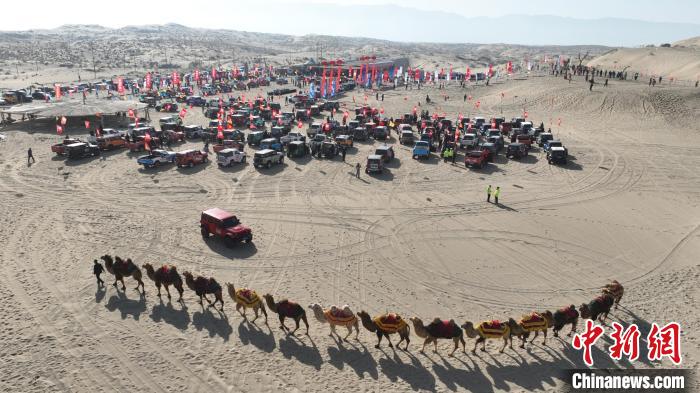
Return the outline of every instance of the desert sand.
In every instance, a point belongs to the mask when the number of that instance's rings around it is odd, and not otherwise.
[[[422,341],[413,334],[409,353],[374,347],[377,337],[362,328],[358,342],[338,343],[308,310],[311,336],[285,337],[272,313],[269,326],[244,322],[226,296],[225,315],[200,307],[194,293],[186,289],[184,305],[157,298],[154,284],[146,278],[146,298],[140,298],[129,278],[125,294],[112,287],[109,273],[106,290],[97,290],[91,271],[92,260],[106,253],[132,258],[136,263],[175,264],[180,271],[189,270],[307,305],[345,304],[373,315],[389,311],[430,320],[437,317],[458,321],[517,318],[524,313],[589,302],[610,279],[618,279],[627,289],[619,309],[611,313],[612,321],[639,324],[644,336],[652,323],[680,322],[682,329],[683,368],[698,369],[698,291],[700,239],[700,158],[698,89],[614,81],[591,92],[580,76],[571,82],[548,76],[475,87],[386,91],[383,104],[369,94],[368,104],[384,107],[388,115],[401,115],[429,93],[434,101],[427,109],[449,114],[516,117],[525,109],[536,124],[542,121],[567,145],[571,159],[567,166],[550,166],[537,148],[521,162],[500,157],[484,171],[464,169],[459,155],[455,166],[434,158],[419,163],[392,137],[397,157],[384,175],[353,177],[353,165],[364,161],[378,143],[357,143],[345,162],[313,159],[286,160],[283,167],[257,171],[250,164],[222,170],[211,164],[183,170],[170,167],[144,171],[126,151],[107,152],[103,158],[70,162],[52,155],[48,146],[60,140],[49,123],[18,124],[2,131],[6,139],[0,143],[0,240],[0,318],[3,322],[0,350],[0,391],[76,391],[210,392],[217,391],[472,391],[479,392],[560,391],[564,385],[562,370],[583,366],[582,357],[565,336],[500,354],[494,341],[487,344],[488,353],[446,355],[452,344],[442,340],[439,353],[418,354]],[[214,206],[231,210],[254,231],[254,246],[229,249],[216,239],[202,240],[198,226],[200,211]],[[613,363],[606,354],[610,339],[600,340],[593,355],[597,367],[632,367],[628,362]],[[484,202],[487,185],[502,187],[501,207]],[[199,111],[192,110],[184,123],[206,124]],[[655,363],[640,359],[633,367],[672,367],[669,362]],[[37,163],[27,167],[26,148],[33,147]],[[191,141],[175,150],[202,145]],[[365,100],[361,91],[353,92],[358,102]],[[465,92],[475,100],[463,102]],[[342,100],[351,106],[351,94]]]

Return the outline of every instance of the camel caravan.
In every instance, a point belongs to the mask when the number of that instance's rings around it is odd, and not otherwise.
[[[534,311],[523,315],[517,320],[511,317],[506,321],[492,320],[476,323],[467,321],[460,325],[453,320],[434,318],[427,325],[417,316],[405,319],[398,313],[389,312],[373,317],[363,309],[355,314],[348,305],[323,307],[320,303],[313,303],[308,306],[318,322],[330,325],[330,337],[336,337],[341,341],[347,341],[354,331],[355,340],[359,339],[359,324],[378,337],[375,348],[379,349],[383,338],[387,340],[389,347],[394,348],[390,335],[399,335],[398,348],[408,352],[411,324],[416,335],[424,340],[419,353],[424,353],[426,346],[433,344],[434,352],[438,352],[437,340],[452,340],[454,347],[448,356],[453,356],[460,346],[466,354],[465,336],[474,340],[473,355],[481,343],[481,351],[486,351],[486,340],[502,340],[503,344],[499,352],[503,353],[508,346],[513,350],[513,337],[520,340],[519,348],[524,348],[527,343],[531,344],[542,333],[542,345],[546,345],[548,330],[552,330],[554,337],[558,337],[561,330],[571,324],[568,337],[575,333],[579,317],[604,323],[614,305],[616,310],[624,294],[624,288],[618,281],[614,280],[602,287],[600,295],[589,302],[581,304],[578,308],[572,304],[553,311]],[[305,334],[309,335],[309,325],[305,309],[300,304],[285,298],[278,301],[270,294],[259,296],[255,290],[248,288],[237,288],[231,283],[226,283],[227,292],[236,306],[236,311],[247,321],[254,324],[260,313],[265,317],[264,323],[268,326],[267,309],[278,315],[281,331],[294,336],[302,321],[306,328]],[[200,306],[205,299],[209,307],[216,308],[216,304],[220,302],[220,312],[224,312],[223,288],[214,278],[196,275],[187,271],[183,271],[184,281],[175,265],[163,265],[157,268],[146,262],[142,267],[153,282],[161,297],[161,286],[165,287],[168,299],[172,298],[168,287],[173,286],[179,293],[178,302],[183,302],[184,284],[199,297]],[[146,292],[142,278],[142,271],[130,258],[124,259],[105,255],[100,258],[105,262],[106,270],[116,278],[113,285],[118,290],[120,281],[122,291],[127,290],[123,278],[132,277],[137,283],[135,289],[144,297]],[[343,337],[335,331],[337,327],[345,327],[348,333]],[[293,330],[285,325],[287,317],[296,323]],[[255,318],[248,320],[246,309],[252,309]],[[210,300],[206,295],[214,295],[214,302]],[[404,348],[399,347],[405,341]]]

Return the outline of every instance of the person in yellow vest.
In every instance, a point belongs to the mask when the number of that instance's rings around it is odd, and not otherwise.
[[[500,188],[501,187],[497,186],[496,189],[493,194],[494,198],[495,204],[499,204]]]
[[[491,203],[490,202],[490,200],[492,192],[492,187],[490,184],[487,188],[487,202]]]

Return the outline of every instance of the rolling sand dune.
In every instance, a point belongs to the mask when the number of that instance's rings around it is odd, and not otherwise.
[[[650,48],[625,48],[617,49],[598,57],[587,63],[590,66],[620,71],[627,67],[629,76],[635,72],[639,72],[648,77],[652,75],[663,76],[667,81],[671,78],[693,82],[700,79],[700,50],[695,47],[682,48],[678,47],[652,47]]]
[[[612,313],[613,320],[639,324],[644,338],[651,323],[679,322],[683,328],[683,368],[699,368],[697,315],[700,241],[700,179],[699,98],[695,89],[613,81],[590,92],[585,82],[542,77],[478,87],[388,91],[382,104],[390,116],[404,112],[428,93],[435,101],[427,109],[449,113],[516,116],[524,107],[535,122],[544,121],[567,146],[572,159],[567,166],[549,166],[538,148],[520,162],[499,157],[482,172],[437,161],[418,162],[392,137],[398,158],[384,175],[354,179],[352,166],[374,151],[372,143],[357,143],[345,162],[313,159],[287,160],[283,167],[257,171],[249,165],[222,170],[211,164],[191,169],[139,169],[133,156],[121,151],[106,153],[103,159],[68,162],[52,156],[48,146],[58,140],[47,122],[2,130],[8,139],[0,143],[0,240],[0,318],[4,322],[0,345],[0,391],[141,391],[145,392],[276,391],[553,391],[564,387],[560,370],[582,366],[582,357],[565,338],[499,354],[491,341],[488,354],[446,356],[448,344],[441,342],[441,353],[418,354],[420,340],[412,333],[411,353],[375,347],[376,337],[362,328],[359,340],[340,344],[310,315],[310,337],[285,337],[272,313],[269,327],[244,322],[226,297],[226,315],[200,308],[193,292],[185,290],[185,306],[156,298],[154,284],[146,278],[147,297],[139,298],[129,278],[125,295],[108,284],[106,291],[96,291],[91,271],[92,260],[105,253],[134,258],[137,263],[166,263],[252,288],[302,303],[343,304],[375,314],[391,310],[409,316],[453,318],[457,321],[517,318],[523,313],[587,302],[612,278],[624,283],[626,290],[620,309]],[[229,209],[254,230],[254,246],[229,249],[214,239],[203,241],[198,230],[199,212],[213,206]],[[605,353],[611,342],[600,339],[593,354],[597,367],[630,367],[629,363],[613,364]],[[483,201],[488,184],[502,186],[501,207]],[[460,98],[466,92],[482,102],[479,112]],[[200,112],[191,110],[185,123],[205,124]],[[38,162],[27,168],[25,150],[32,145]],[[634,367],[670,367],[669,363],[638,361]],[[621,53],[619,59],[628,59],[644,49]],[[665,59],[665,50],[655,50],[654,59]]]

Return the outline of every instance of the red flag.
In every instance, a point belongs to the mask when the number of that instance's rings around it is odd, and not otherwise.
[[[85,120],[85,128],[88,129],[90,128],[90,124],[89,120]]]
[[[61,85],[59,84],[55,84],[54,86],[54,90],[55,96],[57,100],[61,98]]]
[[[217,72],[215,67],[212,67],[211,76],[212,74],[212,79],[216,79],[217,75]]]
[[[298,129],[300,129],[304,126],[303,125],[302,121],[298,121],[297,125]]]
[[[199,81],[200,79],[200,73],[198,69],[195,69],[194,72],[194,79],[195,81]]]
[[[469,80],[471,75],[471,71],[469,67],[467,67],[466,74],[466,78],[464,79]]]
[[[60,120],[61,125],[64,126],[67,124],[67,120],[65,116],[62,116]]]
[[[144,146],[145,150],[149,151],[151,150],[150,145],[150,143],[152,139],[150,133],[146,133],[144,137]]]
[[[95,131],[96,132],[96,136],[98,137],[102,137],[101,136],[100,128],[98,126]]]
[[[150,90],[152,86],[152,77],[150,72],[146,74],[145,79],[145,86],[147,90]]]
[[[491,77],[493,76],[493,65],[491,64],[489,64],[489,68],[488,72],[490,78]]]
[[[528,117],[528,113],[526,110],[524,113],[524,118],[527,119]]]
[[[125,91],[122,77],[119,77],[117,81],[117,90],[120,95],[123,95]]]
[[[186,115],[186,109],[184,108],[180,111],[179,116],[180,118],[184,118]]]
[[[128,112],[129,119],[130,118],[134,118],[134,113],[133,109],[129,109]]]
[[[56,127],[57,133],[58,135],[62,135],[63,133],[63,127],[61,125],[57,125]]]

